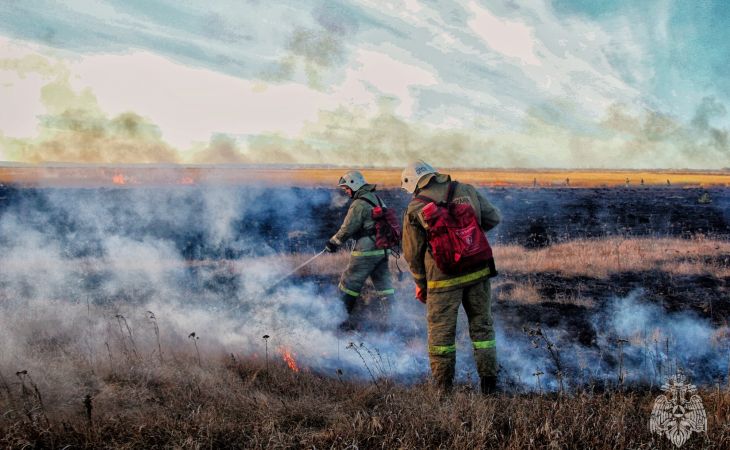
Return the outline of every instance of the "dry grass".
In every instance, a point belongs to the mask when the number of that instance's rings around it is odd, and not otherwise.
[[[497,301],[503,301],[531,305],[547,302],[562,304],[567,304],[590,308],[595,307],[595,301],[582,295],[571,293],[559,293],[548,298],[543,295],[540,291],[542,287],[540,283],[529,279],[524,282],[498,279],[492,282],[492,288],[499,293],[497,297]]]
[[[85,166],[46,167],[42,166],[0,167],[0,183],[10,183],[24,185],[42,184],[46,186],[94,186],[196,184],[236,185],[245,184],[266,184],[290,186],[333,186],[346,168],[286,168],[200,167],[179,165],[167,167],[109,167]],[[609,187],[624,186],[628,177],[631,187],[639,186],[642,179],[645,185],[665,185],[668,179],[673,186],[730,186],[730,174],[726,171],[644,171],[622,170],[607,171],[595,170],[551,170],[495,169],[472,170],[440,168],[442,172],[450,174],[459,181],[486,186],[532,187],[534,182],[538,187],[564,187],[568,178],[570,187]],[[397,189],[400,185],[400,168],[390,169],[361,169],[367,179],[384,187]]]
[[[529,281],[525,283],[515,284],[511,289],[506,290],[504,294],[500,296],[500,300],[504,301],[508,301],[526,304],[534,304],[543,302],[545,300],[539,291],[539,289],[535,282]],[[504,283],[499,281],[493,284],[493,287],[497,289],[501,287]]]
[[[498,270],[504,274],[556,273],[566,276],[583,276],[595,278],[605,278],[614,273],[657,270],[676,275],[712,275],[720,278],[730,276],[730,241],[700,237],[690,239],[642,237],[638,238],[611,237],[592,239],[577,239],[534,250],[527,249],[520,245],[500,245],[493,248]],[[201,260],[182,264],[217,266],[222,270],[239,270],[258,264],[269,267],[293,268],[311,258],[313,254],[297,253],[285,255],[276,255],[240,261]],[[339,275],[347,265],[350,252],[343,250],[334,254],[324,254],[299,271],[298,275]],[[5,267],[25,270],[28,263],[25,259],[16,261],[3,259]],[[167,269],[182,263],[171,259],[167,265],[157,260],[154,265]],[[138,267],[143,261],[117,261],[118,266]],[[33,260],[34,265],[41,268],[54,263],[54,261]],[[402,271],[408,272],[408,266],[402,257],[398,262]],[[390,257],[390,262],[393,273],[397,272],[395,258]],[[88,266],[93,267],[100,262],[89,258]]]
[[[519,245],[501,245],[493,248],[498,270],[504,274],[556,273],[566,276],[583,276],[595,278],[605,278],[613,273],[657,270],[676,275],[695,275],[706,274],[722,277],[730,276],[730,242],[700,237],[689,239],[663,238],[631,238],[610,237],[597,239],[578,239],[531,251]],[[299,272],[304,275],[338,275],[346,266],[349,255],[345,250],[334,254],[325,254]],[[295,267],[313,256],[308,254],[296,254],[284,257],[271,257]],[[400,258],[401,270],[408,271],[406,262]],[[390,266],[395,270],[393,257]]]
[[[495,257],[501,276],[493,280],[493,286],[498,293],[498,300],[526,304],[536,304],[547,302],[576,305],[590,308],[595,306],[595,299],[581,294],[581,282],[566,281],[573,289],[546,297],[541,292],[544,287],[535,275],[553,274],[563,278],[582,277],[605,280],[613,275],[627,273],[661,273],[669,277],[674,276],[704,275],[715,278],[730,277],[730,242],[698,236],[692,239],[660,238],[631,238],[611,237],[596,239],[579,239],[531,251],[519,245],[501,245],[494,248]],[[349,254],[346,250],[333,254],[324,254],[297,273],[302,276],[339,276],[348,263]],[[275,256],[260,259],[261,262],[281,264],[288,267],[295,267],[310,258],[311,254],[294,254],[285,257]],[[410,276],[406,275],[401,282],[395,282],[397,290],[410,288]],[[400,269],[409,274],[407,265],[402,258],[398,261]],[[391,273],[397,273],[395,258],[390,258]]]
[[[160,365],[152,360],[114,371],[97,368],[92,376],[99,378],[97,390],[89,389],[91,410],[90,420],[82,397],[66,404],[34,405],[17,386],[7,386],[0,395],[0,445],[9,448],[348,448],[472,448],[519,449],[588,448],[599,449],[672,448],[666,439],[650,435],[647,424],[656,392],[578,392],[562,398],[534,394],[502,395],[485,398],[464,386],[445,396],[427,385],[405,387],[386,382],[372,384],[344,382],[333,376],[291,371],[280,361],[267,370],[259,364],[226,357],[199,369],[191,354],[175,363]],[[730,440],[730,394],[722,390],[701,391],[708,417],[708,435],[693,436],[683,448],[726,448]]]
[[[0,367],[0,448],[363,448],[478,448],[515,449],[591,448],[595,449],[674,448],[666,439],[650,435],[647,423],[657,391],[591,391],[590,386],[562,397],[532,393],[514,393],[484,398],[468,386],[459,386],[452,395],[441,395],[429,385],[402,386],[389,379],[377,383],[346,381],[348,374],[292,372],[278,355],[268,371],[262,360],[202,353],[202,365],[189,341],[163,348],[164,361],[153,352],[136,355],[117,351],[107,359],[100,353],[94,359],[65,347],[64,340],[49,334],[34,336],[49,345],[35,345],[40,353],[32,357],[53,375],[37,380],[38,386],[13,374],[18,368]],[[501,292],[500,300],[530,304],[543,302],[540,285],[529,277],[517,284],[509,277],[551,272],[564,276],[606,277],[618,272],[658,270],[673,274],[725,274],[729,268],[722,255],[730,254],[730,242],[700,238],[692,239],[608,238],[568,242],[533,251],[519,246],[500,246],[494,249],[503,276],[495,280],[495,289]],[[694,436],[683,448],[730,448],[730,390],[725,386],[701,391],[708,417],[708,435]],[[347,264],[347,252],[324,255],[300,273],[304,275],[338,275]],[[553,302],[591,305],[579,294],[548,299]],[[292,255],[283,261],[292,268],[312,255]],[[724,326],[712,337],[719,342],[726,340],[729,330]],[[232,262],[205,262],[229,271]],[[406,279],[396,285],[403,287],[411,282]],[[512,289],[501,289],[509,281]]]
[[[553,245],[539,250],[527,250],[520,245],[500,246],[495,249],[495,257],[498,263],[498,268],[507,273],[523,274],[552,272],[568,276],[586,276],[596,278],[604,278],[613,273],[657,270],[676,275],[703,274],[711,274],[718,277],[730,276],[730,242],[699,237],[691,239],[657,238],[612,238],[582,239]]]

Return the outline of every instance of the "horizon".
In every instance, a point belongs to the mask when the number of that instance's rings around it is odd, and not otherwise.
[[[123,187],[188,186],[230,186],[263,185],[283,187],[333,187],[343,172],[353,168],[337,167],[266,165],[176,165],[169,164],[139,165],[83,164],[12,165],[4,166],[0,165],[0,184],[30,187]],[[621,187],[644,188],[654,187],[697,188],[730,187],[730,170],[636,170],[526,169],[495,169],[441,168],[439,172],[449,174],[456,180],[486,187],[525,188],[617,188]],[[401,168],[359,167],[368,182],[388,189],[399,188]]]

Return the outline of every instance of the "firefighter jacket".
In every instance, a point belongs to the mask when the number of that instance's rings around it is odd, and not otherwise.
[[[409,265],[415,281],[420,288],[427,288],[428,292],[443,292],[456,289],[460,289],[488,278],[490,274],[488,267],[468,273],[447,275],[438,268],[428,250],[428,242],[425,224],[421,211],[426,204],[413,198],[408,206],[403,221],[403,230],[402,243],[403,255]],[[459,203],[468,202],[473,208],[478,221],[483,230],[488,231],[497,225],[500,221],[500,215],[494,206],[471,185],[459,183],[454,192],[453,201]],[[445,174],[430,174],[419,181],[416,191],[416,195],[423,195],[438,201],[446,200],[449,184],[451,180],[450,176]]]
[[[366,198],[377,205],[378,201],[374,193],[376,186],[372,184],[365,184],[354,193],[352,202],[349,207],[347,214],[339,230],[330,240],[339,246],[351,238],[356,241],[353,251],[353,256],[372,256],[368,253],[377,251],[381,254],[385,254],[385,250],[378,250],[375,245],[375,223],[372,217],[373,206],[361,198]]]

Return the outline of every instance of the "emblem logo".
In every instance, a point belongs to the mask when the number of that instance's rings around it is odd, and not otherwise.
[[[651,432],[666,436],[677,448],[681,447],[689,438],[692,432],[707,432],[707,419],[701,397],[697,393],[696,386],[688,383],[682,372],[670,377],[661,388],[667,395],[660,395],[656,398],[649,423]],[[689,399],[685,398],[690,395]]]

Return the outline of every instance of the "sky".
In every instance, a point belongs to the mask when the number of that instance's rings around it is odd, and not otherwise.
[[[712,169],[730,167],[728,104],[730,100],[730,4],[722,0],[592,1],[565,0],[435,1],[416,0],[290,1],[67,1],[59,2],[0,0],[0,161],[35,163],[186,164],[264,164],[399,167],[414,159],[423,159],[438,167]]]

